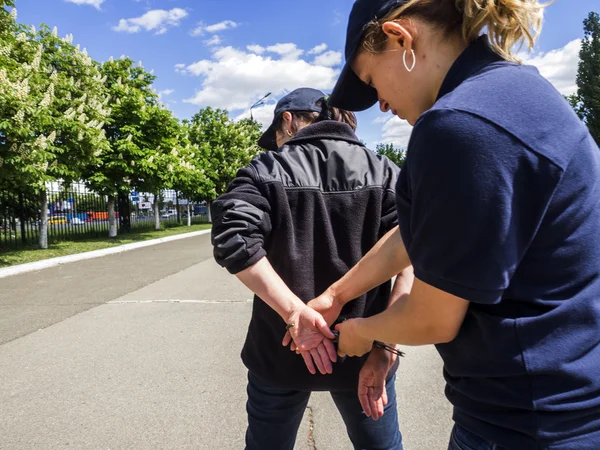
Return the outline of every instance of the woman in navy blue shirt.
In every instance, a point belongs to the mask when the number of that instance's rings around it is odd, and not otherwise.
[[[340,355],[361,355],[369,351],[374,340],[407,345],[436,344],[444,362],[447,398],[454,404],[454,427],[450,449],[600,449],[600,151],[588,131],[559,93],[533,68],[519,64],[511,50],[520,42],[532,47],[542,24],[543,6],[535,0],[357,0],[351,13],[346,46],[347,64],[330,99],[333,105],[349,110],[364,110],[379,101],[383,113],[389,111],[415,125],[396,190],[399,227],[389,233],[343,278],[310,304],[332,324],[343,305],[413,264],[416,279],[411,295],[381,314],[340,324]]]

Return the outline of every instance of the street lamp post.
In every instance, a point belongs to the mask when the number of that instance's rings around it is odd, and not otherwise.
[[[253,119],[253,117],[252,110],[256,107],[260,106],[264,104],[264,100],[271,95],[271,92],[269,92],[259,100],[250,107],[251,119],[252,121]]]

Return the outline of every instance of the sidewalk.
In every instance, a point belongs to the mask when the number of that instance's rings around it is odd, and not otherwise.
[[[60,267],[36,274],[27,274],[12,286],[13,308],[23,308],[16,297],[32,300],[29,295],[47,286],[53,289],[67,285],[64,295],[67,310],[55,316],[54,325],[39,331],[32,331],[33,320],[26,320],[20,337],[0,346],[0,449],[20,450],[65,448],[86,449],[242,449],[245,426],[245,370],[239,357],[251,309],[251,292],[211,261],[208,241],[202,237],[85,262],[78,268]],[[407,450],[445,450],[451,425],[449,405],[443,397],[443,383],[440,359],[432,348],[409,349],[402,363],[397,383],[400,420]],[[328,395],[315,393],[311,400],[296,442],[298,450],[344,450],[351,449],[343,424]],[[76,301],[83,285],[107,286],[96,277],[114,282],[87,301]],[[30,307],[35,311],[41,306],[54,310],[57,296],[46,294]],[[0,305],[7,303],[6,283],[20,276],[0,281]],[[4,322],[0,322],[1,338],[6,342]],[[111,260],[96,267],[102,259]]]

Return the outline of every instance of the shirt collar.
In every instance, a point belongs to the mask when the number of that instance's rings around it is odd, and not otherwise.
[[[462,83],[488,65],[495,62],[503,61],[503,58],[493,51],[489,43],[489,39],[487,35],[482,35],[477,39],[470,43],[468,46],[452,65],[441,86],[437,99],[439,99],[452,91]]]

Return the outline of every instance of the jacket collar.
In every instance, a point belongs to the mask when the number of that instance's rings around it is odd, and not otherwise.
[[[304,141],[320,139],[341,140],[363,146],[364,145],[357,137],[350,126],[344,123],[331,120],[325,120],[305,127],[296,133],[290,140],[286,142],[285,146],[296,144]]]

